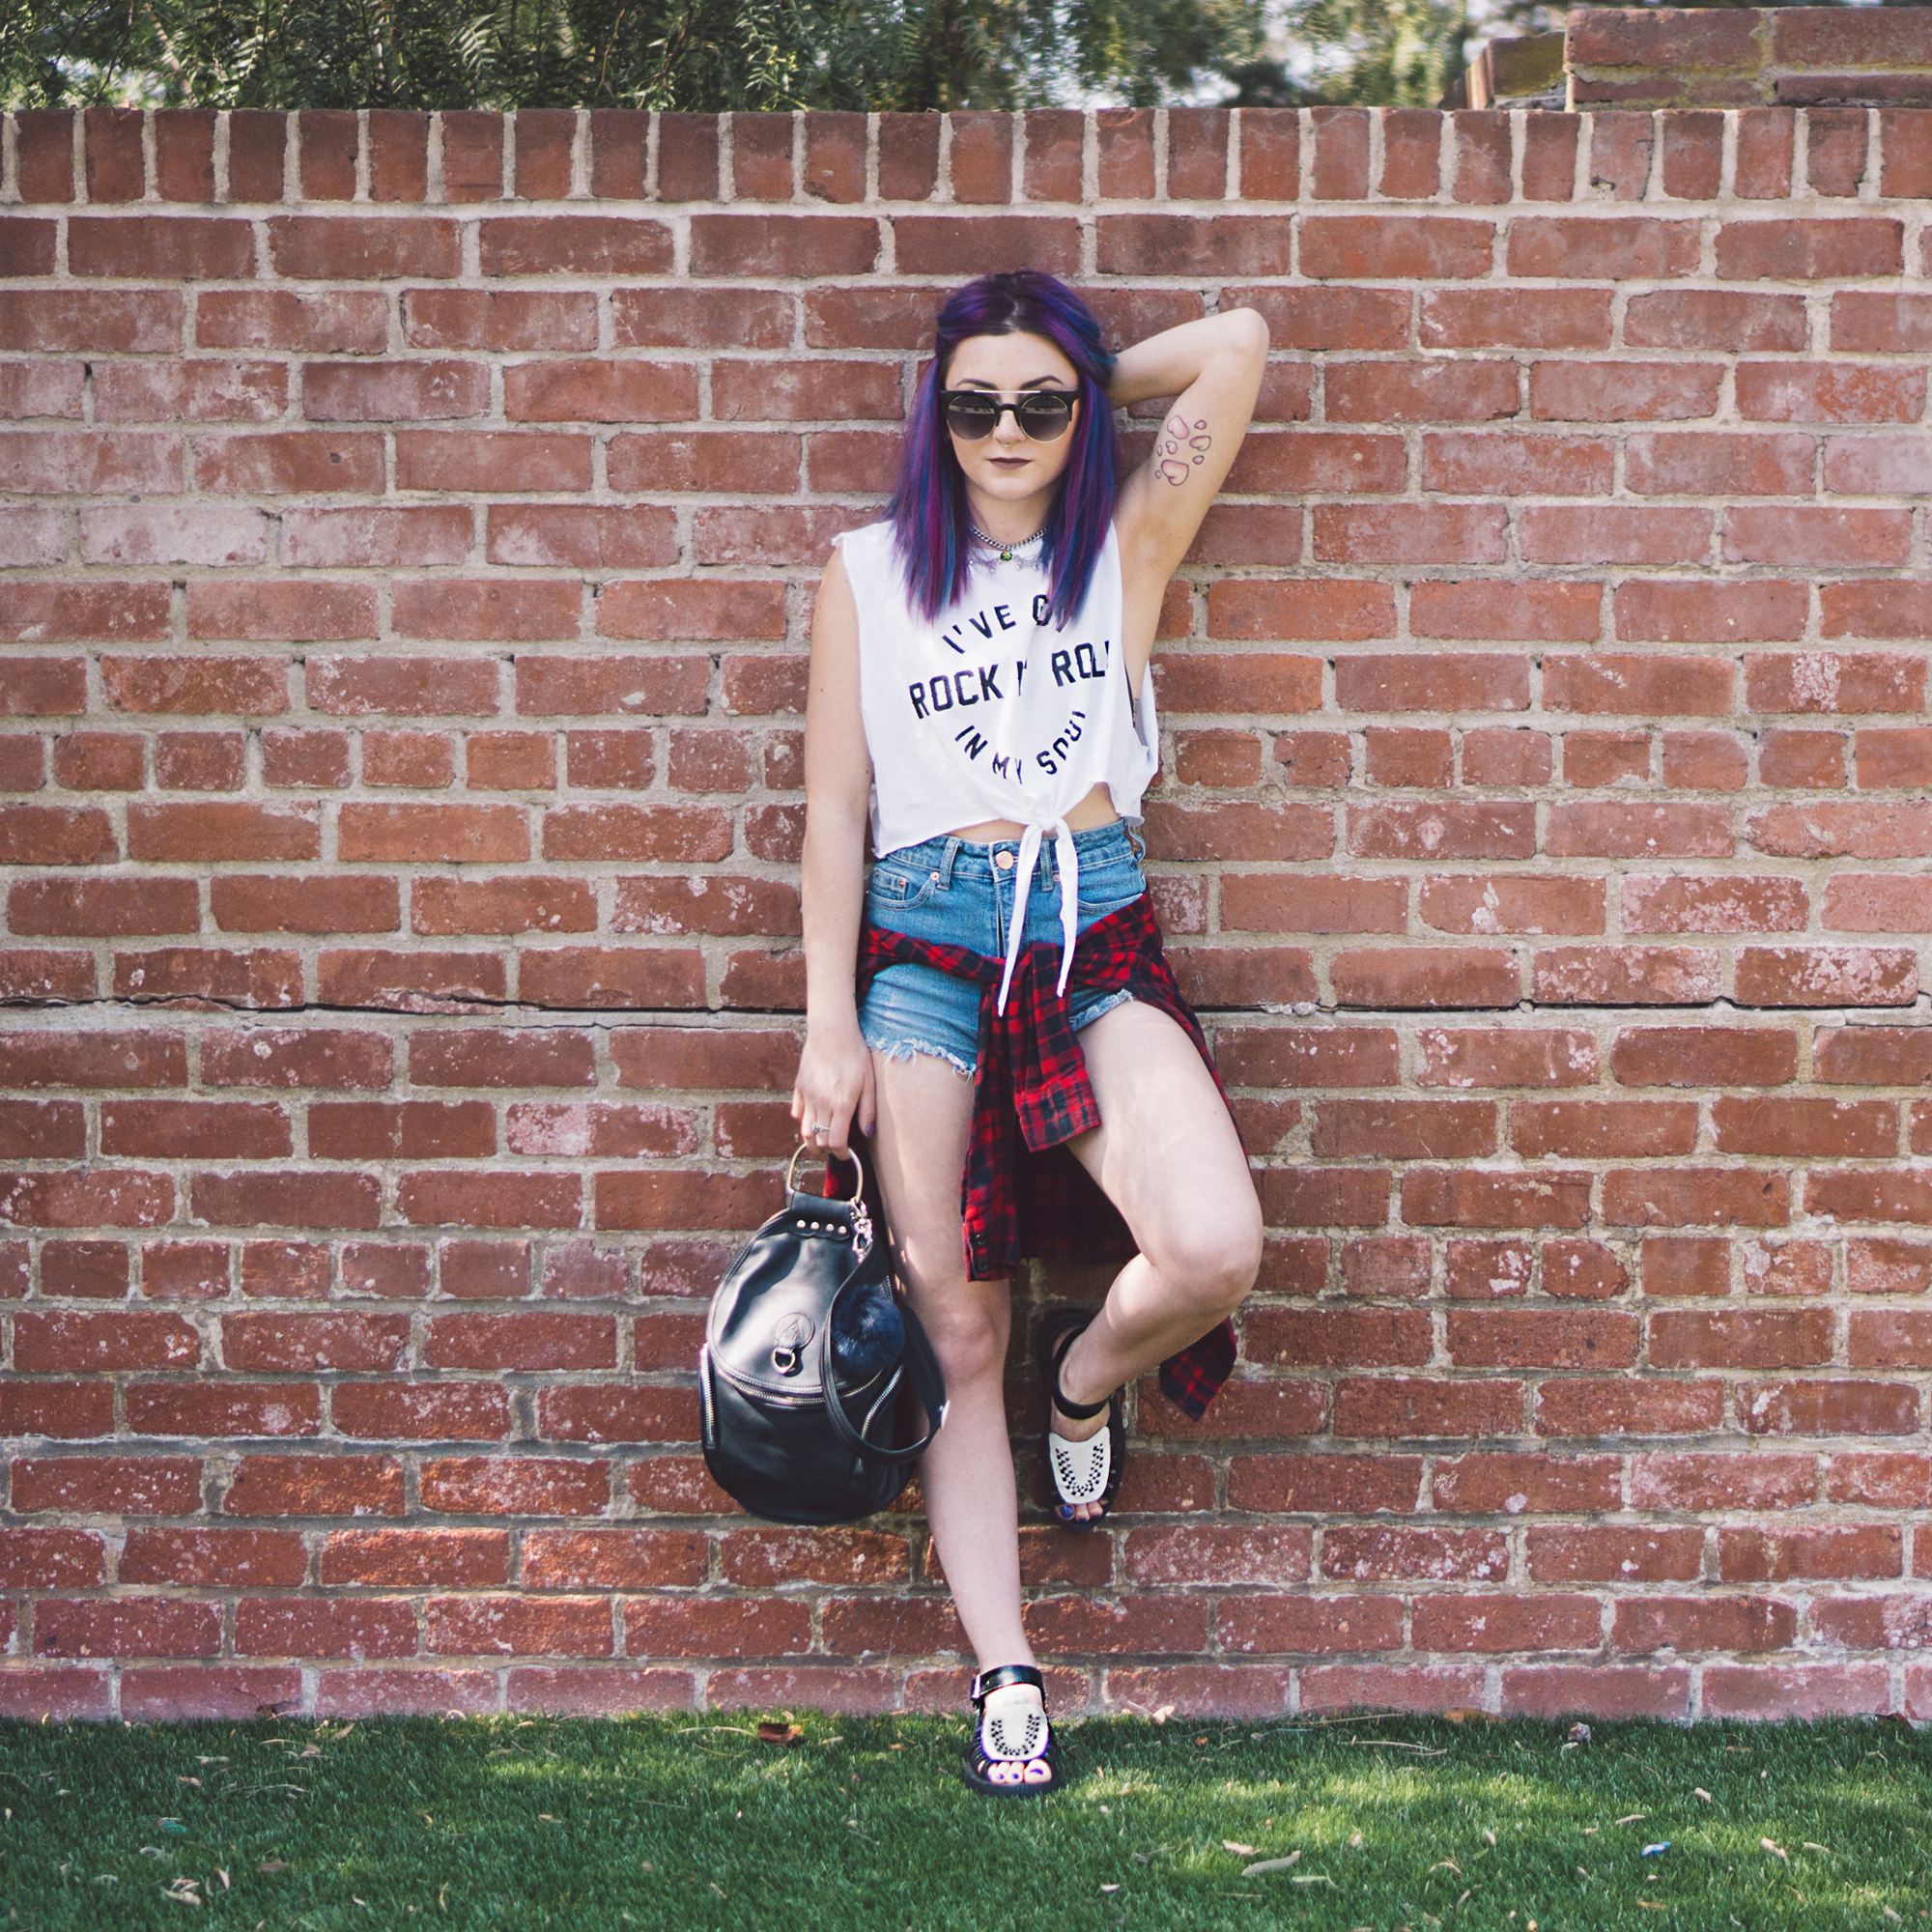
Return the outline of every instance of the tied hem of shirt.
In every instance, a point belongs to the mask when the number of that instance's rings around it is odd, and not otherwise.
[[[1078,857],[1073,832],[1064,816],[1045,820],[1028,820],[1024,826],[1015,867],[1014,901],[1004,970],[995,1004],[996,1015],[1005,1017],[1009,990],[1024,945],[1025,920],[1034,869],[1045,833],[1052,832],[1061,896],[1062,954],[1056,996],[1065,999],[1078,936]]]

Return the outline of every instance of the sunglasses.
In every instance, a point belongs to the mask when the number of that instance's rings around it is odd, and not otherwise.
[[[949,430],[963,440],[979,441],[994,434],[1003,414],[1010,410],[1021,431],[1029,440],[1051,442],[1065,435],[1071,422],[1076,396],[1068,391],[1034,391],[1021,396],[1017,401],[1006,401],[990,393],[973,390],[952,390],[942,393],[944,415]]]

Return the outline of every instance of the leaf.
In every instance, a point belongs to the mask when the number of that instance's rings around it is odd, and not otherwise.
[[[1813,1841],[1802,1841],[1802,1848],[1816,1851],[1830,1855],[1830,1847]]]
[[[1487,1844],[1493,1847],[1497,1844],[1497,1835],[1492,1828],[1483,1827],[1480,1834]]]
[[[1642,1821],[1648,1817],[1647,1813],[1639,1811],[1620,1817],[1613,1822],[1619,1826]]]
[[[1251,1858],[1255,1856],[1257,1848],[1234,1840],[1221,1840],[1222,1848],[1237,1856]]]
[[[277,1874],[285,1871],[289,1868],[287,1862],[279,1860],[270,1860],[258,1863],[257,1872],[265,1874]]]
[[[1789,1863],[1789,1854],[1768,1837],[1761,1837],[1760,1841],[1761,1849]]]
[[[1693,1787],[1693,1796],[1707,1804],[1714,1802],[1712,1793],[1702,1787]]]
[[[1099,1888],[1099,1891],[1103,1894],[1111,1894],[1119,1891],[1121,1888],[1119,1884],[1102,1884]]]
[[[1247,1865],[1243,1868],[1242,1877],[1246,1877],[1292,1870],[1300,1861],[1302,1854],[1298,1849],[1284,1858],[1264,1860]]]
[[[783,1747],[793,1746],[803,1741],[805,1735],[804,1728],[800,1724],[762,1719],[756,1726],[756,1737],[761,1743]]]

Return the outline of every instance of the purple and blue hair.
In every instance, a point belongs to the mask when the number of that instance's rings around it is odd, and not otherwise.
[[[1116,497],[1116,432],[1105,385],[1117,358],[1104,346],[1098,322],[1076,294],[1052,274],[1022,270],[979,277],[950,297],[937,318],[933,358],[921,381],[903,441],[898,479],[888,508],[914,606],[930,620],[964,593],[970,569],[970,526],[965,483],[943,419],[943,379],[956,349],[969,337],[1029,332],[1052,341],[1077,371],[1081,403],[1072,449],[1043,530],[1041,562],[1051,584],[1050,616],[1063,625],[1082,604],[1111,523]]]

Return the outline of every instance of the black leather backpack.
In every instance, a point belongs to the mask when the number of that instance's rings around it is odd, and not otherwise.
[[[861,1182],[848,1202],[795,1190],[796,1153],[786,1179],[787,1206],[761,1227],[737,1256],[713,1298],[698,1365],[704,1460],[715,1481],[753,1515],[786,1523],[830,1524],[868,1517],[892,1503],[945,1417],[942,1375],[917,1317],[895,1295],[884,1243],[875,1239]]]

